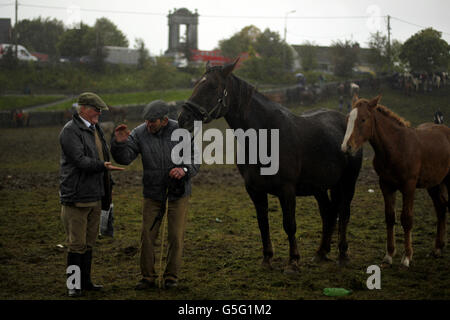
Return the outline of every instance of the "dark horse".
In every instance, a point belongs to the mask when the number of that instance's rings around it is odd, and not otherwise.
[[[273,252],[269,229],[268,212],[268,194],[278,196],[283,213],[283,227],[288,236],[290,260],[284,271],[288,273],[298,272],[298,262],[300,258],[295,237],[296,229],[295,211],[296,203],[296,196],[314,196],[318,202],[323,224],[321,244],[315,256],[316,261],[330,260],[326,257],[330,250],[332,233],[339,215],[339,262],[344,263],[348,261],[347,249],[346,230],[350,214],[350,204],[353,197],[362,159],[362,151],[355,156],[344,154],[340,149],[340,143],[343,139],[346,127],[345,116],[336,111],[316,110],[297,116],[284,107],[270,100],[249,84],[232,74],[236,62],[220,67],[206,67],[206,71],[196,85],[191,96],[183,107],[179,117],[179,126],[192,130],[194,120],[201,120],[206,123],[223,116],[233,130],[256,129],[279,130],[279,171],[273,175],[260,175],[261,164],[237,164],[238,168],[245,182],[246,189],[255,206],[263,245],[263,266],[271,268]]]
[[[347,131],[341,148],[345,152],[358,150],[365,141],[369,141],[375,152],[373,163],[374,168],[379,176],[379,184],[385,201],[385,216],[387,228],[387,252],[383,262],[392,265],[392,258],[395,253],[395,239],[394,235],[395,213],[395,194],[399,189],[403,197],[403,206],[401,214],[401,223],[404,230],[404,237],[405,253],[402,259],[402,265],[408,268],[413,254],[411,234],[413,222],[413,207],[414,195],[416,188],[426,188],[433,202],[438,220],[434,254],[439,256],[445,244],[446,226],[446,213],[449,203],[446,197],[450,188],[450,130],[447,126],[430,123],[425,123],[415,128],[410,128],[409,123],[384,106],[379,105],[380,95],[372,100],[360,99],[353,105],[353,109],[349,115]]]

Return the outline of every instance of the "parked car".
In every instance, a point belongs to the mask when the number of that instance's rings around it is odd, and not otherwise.
[[[30,54],[28,50],[23,46],[21,45],[17,45],[18,54],[17,57],[19,60],[26,61],[38,61],[38,58]],[[15,54],[15,45],[13,44],[0,44],[0,59],[11,49]]]

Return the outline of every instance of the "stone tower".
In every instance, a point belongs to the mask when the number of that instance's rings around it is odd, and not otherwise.
[[[173,55],[178,52],[184,52],[188,49],[198,49],[198,14],[196,9],[195,13],[191,13],[188,9],[184,8],[179,9],[174,9],[173,13],[169,12],[168,18],[169,30],[169,37],[168,50],[166,51],[166,55]]]

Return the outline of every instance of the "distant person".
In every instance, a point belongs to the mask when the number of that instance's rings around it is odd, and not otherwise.
[[[15,115],[16,123],[17,127],[22,127],[24,124],[24,114],[23,110],[19,110],[19,109],[15,111]]]
[[[172,132],[178,128],[178,122],[168,118],[169,106],[162,99],[152,102],[146,106],[143,115],[145,122],[134,129],[130,132],[125,124],[119,125],[115,130],[115,136],[111,143],[111,153],[117,163],[127,165],[136,159],[140,153],[144,172],[143,177],[143,219],[141,237],[140,265],[142,278],[136,286],[135,290],[144,290],[156,287],[156,280],[158,276],[155,270],[155,253],[154,249],[162,219],[166,210],[166,202],[168,199],[168,245],[167,264],[163,275],[165,288],[172,288],[178,285],[179,274],[181,266],[184,243],[184,236],[187,219],[188,203],[191,192],[191,178],[196,175],[199,169],[199,165],[194,163],[194,152],[191,153],[191,164],[175,165],[172,161],[171,151],[178,144],[171,140]]]
[[[344,97],[341,95],[339,97],[339,111],[342,112],[343,112]]]
[[[109,208],[111,201],[111,176],[109,171],[123,169],[112,165],[109,159],[109,151],[101,129],[98,123],[99,116],[102,110],[108,110],[107,106],[101,98],[95,94],[90,92],[81,94],[78,98],[78,112],[63,128],[59,136],[61,148],[60,171],[60,184],[61,218],[67,237],[67,266],[78,266],[81,273],[81,287],[67,290],[69,297],[79,297],[83,294],[83,290],[87,291],[92,290],[96,291],[101,290],[103,286],[93,284],[91,280],[92,251],[98,234],[101,208]]]
[[[434,114],[434,123],[439,124],[443,124],[444,122],[444,118],[443,114],[440,110],[439,108]]]

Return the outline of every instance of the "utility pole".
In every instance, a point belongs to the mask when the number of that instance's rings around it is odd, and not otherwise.
[[[15,57],[17,60],[18,56],[18,39],[17,35],[18,17],[18,0],[15,0],[15,22],[14,33],[15,51]]]
[[[390,69],[392,64],[391,53],[391,46],[390,35],[391,31],[390,22],[390,15],[387,15],[387,29],[388,35],[387,52],[389,65],[389,69]]]
[[[297,11],[295,10],[291,10],[293,11],[286,12],[284,22],[284,40],[283,57],[283,68],[285,68],[286,60],[286,50],[287,42],[286,44],[287,28],[287,18],[290,13],[294,13]]]

